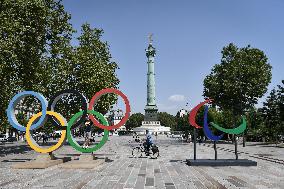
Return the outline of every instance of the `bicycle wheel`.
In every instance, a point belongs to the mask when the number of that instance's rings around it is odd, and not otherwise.
[[[157,159],[158,156],[159,158],[159,151],[154,153],[152,153],[154,152],[150,153],[150,157],[153,159]]]
[[[155,145],[154,144],[150,150],[150,157],[153,159],[157,159],[157,158],[159,155],[159,150],[157,146]]]
[[[133,148],[132,152],[132,156],[136,158],[139,157],[143,156],[142,155],[142,153],[140,147],[137,147]]]

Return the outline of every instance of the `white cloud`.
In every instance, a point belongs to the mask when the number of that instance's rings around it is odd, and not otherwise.
[[[185,96],[184,95],[174,94],[176,95],[172,95],[168,98],[170,101],[177,102],[181,102],[185,100]]]

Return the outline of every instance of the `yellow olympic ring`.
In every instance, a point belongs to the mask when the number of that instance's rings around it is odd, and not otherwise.
[[[35,114],[29,121],[26,128],[26,139],[31,148],[37,152],[42,153],[48,153],[53,151],[57,149],[62,145],[65,140],[66,136],[66,130],[62,130],[62,133],[60,138],[58,142],[53,146],[49,148],[42,148],[36,143],[32,137],[30,132],[30,128],[32,124],[38,117],[42,116],[42,112],[38,112],[40,113]],[[58,113],[51,111],[47,111],[46,114],[53,116],[60,122],[61,126],[67,126],[66,120]]]

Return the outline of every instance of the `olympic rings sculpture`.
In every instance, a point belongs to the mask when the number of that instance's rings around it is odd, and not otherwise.
[[[130,113],[130,106],[128,98],[120,91],[116,89],[111,88],[107,88],[101,90],[94,95],[91,100],[88,107],[88,101],[86,97],[78,91],[70,89],[64,90],[58,92],[51,98],[49,104],[46,99],[42,94],[32,91],[24,91],[19,93],[15,95],[9,103],[7,110],[7,115],[9,123],[17,130],[26,132],[26,139],[31,148],[38,152],[43,153],[48,153],[56,150],[62,146],[67,137],[68,141],[73,148],[80,152],[87,153],[93,152],[99,149],[107,142],[110,130],[116,129],[120,127],[125,124],[129,117]],[[124,101],[126,108],[125,114],[122,120],[118,124],[109,126],[108,122],[104,116],[100,113],[93,110],[95,104],[103,94],[113,93],[121,96]],[[81,123],[83,123],[88,113],[89,117],[94,125],[104,130],[104,135],[102,139],[99,143],[92,147],[88,148],[84,148],[79,145],[74,139],[71,133],[71,128],[80,126]],[[58,141],[55,145],[48,148],[42,148],[36,143],[31,135],[31,131],[39,128],[43,126],[47,120],[48,116],[52,116],[52,123],[58,125],[59,125],[63,128],[60,139]],[[32,116],[28,122],[26,127],[20,124],[16,118],[15,111],[16,105],[27,96],[33,96],[39,100],[42,107],[42,111]],[[74,94],[79,97],[82,102],[82,111],[78,112],[72,116],[69,122],[67,123],[66,119],[60,114],[54,111],[56,104],[60,99],[63,95]]]
[[[223,132],[223,133],[217,136],[213,134],[208,125],[208,118],[207,120],[208,114],[208,106],[205,106],[203,123],[203,131],[207,138],[213,140],[213,141],[217,141],[223,138],[224,134],[224,133],[233,134],[239,134],[243,132],[246,128],[246,121],[245,117],[242,117],[242,122],[238,127],[231,129],[227,129],[222,127],[215,123],[211,122],[210,124],[218,130]],[[212,99],[208,99],[203,102],[202,102],[195,107],[193,108],[188,117],[190,125],[198,129],[202,128],[202,127],[197,124],[195,120],[198,110],[204,105],[213,101]]]

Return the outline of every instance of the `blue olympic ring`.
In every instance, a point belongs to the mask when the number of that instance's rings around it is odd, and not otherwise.
[[[25,127],[18,122],[15,115],[15,109],[17,104],[25,97],[30,95],[35,97],[40,100],[42,108],[42,115],[38,121],[34,124],[32,124],[31,129],[32,130],[37,128],[38,127],[45,121],[48,104],[47,100],[46,99],[42,94],[32,91],[23,91],[25,92],[21,92],[15,95],[10,102],[7,109],[7,114],[8,120],[13,127],[20,131],[26,131],[26,127]]]

